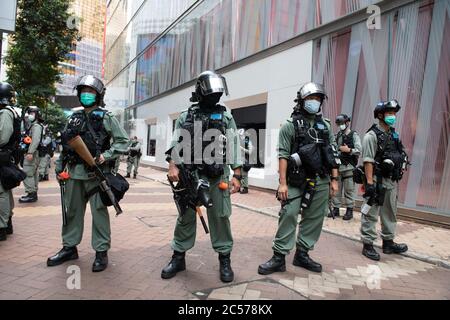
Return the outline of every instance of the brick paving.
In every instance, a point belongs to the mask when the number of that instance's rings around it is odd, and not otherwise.
[[[41,183],[38,202],[31,205],[16,204],[14,221],[15,233],[4,242],[0,242],[0,299],[239,299],[292,299],[296,300],[313,299],[450,299],[450,270],[414,259],[397,255],[382,255],[381,262],[375,263],[362,256],[360,243],[328,233],[323,234],[311,256],[323,264],[323,273],[315,274],[292,265],[293,254],[287,257],[287,272],[265,276],[257,275],[257,266],[271,257],[271,244],[277,225],[276,218],[234,206],[231,219],[235,244],[232,256],[232,265],[235,272],[235,282],[225,285],[219,280],[217,255],[213,251],[208,237],[199,224],[195,247],[186,254],[187,270],[168,280],[161,280],[160,272],[171,257],[170,243],[177,214],[168,186],[139,176],[138,180],[130,180],[130,190],[121,204],[125,212],[117,218],[111,213],[112,235],[112,247],[109,253],[110,264],[107,270],[101,273],[91,273],[94,252],[90,243],[91,234],[90,209],[87,210],[84,238],[79,247],[80,259],[52,268],[46,267],[46,258],[61,248],[60,230],[61,222],[59,199],[59,190],[55,181]],[[260,208],[275,207],[274,199],[259,191],[251,191],[249,196],[235,195],[231,198],[236,203],[256,205]],[[438,232],[430,240],[424,226],[414,225],[400,230],[432,242],[435,236],[441,240],[446,231]],[[81,269],[81,289],[68,289],[67,282],[71,275],[67,268],[74,265]],[[143,167],[141,175],[165,180],[165,173]],[[21,186],[14,191],[16,201],[23,191]]]

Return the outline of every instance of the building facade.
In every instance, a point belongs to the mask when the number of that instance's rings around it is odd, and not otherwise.
[[[71,10],[74,18],[67,22],[68,27],[74,27],[78,28],[81,40],[75,42],[71,51],[59,65],[62,75],[62,79],[61,83],[57,84],[57,95],[64,96],[68,96],[75,95],[73,89],[79,77],[87,74],[91,74],[99,78],[104,78],[102,73],[104,58],[103,53],[105,26],[106,4],[105,0],[76,0],[72,2]]]
[[[219,70],[227,79],[230,95],[222,101],[232,112],[239,127],[258,131],[254,144],[258,146],[259,164],[250,171],[250,185],[273,189],[277,188],[278,174],[277,147],[278,130],[291,113],[297,91],[303,83],[313,80],[325,84],[329,97],[323,108],[324,116],[334,120],[337,114],[346,113],[353,117],[353,128],[363,135],[373,122],[373,109],[378,101],[396,98],[403,107],[396,128],[403,140],[413,165],[400,184],[399,203],[411,211],[428,212],[435,218],[450,216],[450,1],[444,0],[277,0],[129,1],[110,1],[108,8],[106,72],[107,90],[107,105],[120,111],[128,131],[143,140],[143,163],[159,167],[166,167],[164,152],[170,144],[174,122],[180,113],[188,108],[195,77],[204,70]],[[146,11],[158,13],[154,20]],[[123,10],[112,10],[114,4]]]

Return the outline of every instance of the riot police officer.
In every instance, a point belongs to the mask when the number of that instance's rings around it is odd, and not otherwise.
[[[292,117],[282,127],[279,134],[279,171],[280,177],[278,191],[278,198],[283,203],[279,216],[278,229],[273,244],[273,257],[265,263],[260,265],[258,269],[259,274],[267,275],[276,272],[286,271],[285,258],[296,244],[296,251],[293,264],[314,272],[322,272],[322,266],[310,258],[308,252],[313,249],[320,236],[324,219],[327,214],[329,196],[335,194],[338,188],[337,182],[339,162],[334,136],[332,132],[330,120],[324,118],[320,112],[326,95],[323,85],[315,83],[306,83],[297,93],[296,105]],[[301,217],[297,239],[295,242],[296,234],[297,218],[301,210]],[[331,191],[330,188],[330,174],[331,176]]]
[[[40,158],[38,149],[41,143],[44,131],[43,121],[40,110],[37,106],[29,106],[25,116],[25,127],[26,125],[25,135],[31,138],[31,142],[26,150],[26,152],[23,164],[23,168],[28,177],[24,181],[26,195],[22,196],[18,201],[22,203],[30,203],[35,202],[39,199],[37,195],[39,180],[39,162]]]
[[[17,150],[20,139],[20,120],[19,116],[11,106],[14,105],[15,92],[12,86],[7,83],[0,83],[0,167],[8,165],[11,161],[11,156],[15,149],[17,152]],[[0,181],[0,241],[3,241],[7,239],[7,235],[11,235],[13,232],[12,218],[13,214],[14,202],[12,191],[11,189],[7,190]]]
[[[396,100],[378,103],[374,111],[374,118],[378,120],[378,124],[374,124],[363,137],[362,152],[366,182],[364,196],[367,200],[367,212],[362,207],[361,230],[361,237],[364,244],[362,254],[368,258],[376,261],[380,260],[380,254],[373,248],[373,243],[377,238],[376,224],[380,215],[381,225],[382,251],[386,254],[407,252],[408,248],[406,244],[398,244],[394,242],[397,219],[397,201],[398,183],[402,178],[409,161],[398,133],[393,129],[396,122],[396,115],[402,108]]]
[[[126,152],[129,145],[128,135],[113,114],[102,108],[105,88],[101,80],[91,75],[87,75],[80,78],[76,87],[78,97],[83,109],[76,111],[72,114],[62,134],[63,150],[56,164],[55,169],[57,176],[64,170],[68,170],[70,178],[66,183],[65,203],[67,208],[67,223],[62,228],[62,236],[63,248],[47,260],[47,266],[53,266],[60,265],[66,261],[78,258],[77,246],[82,240],[85,213],[87,201],[90,202],[93,222],[92,233],[92,246],[96,253],[95,259],[92,268],[93,273],[105,270],[108,264],[108,257],[107,252],[110,248],[111,242],[111,232],[108,211],[100,196],[98,188],[99,183],[92,171],[85,163],[67,144],[67,140],[76,135],[80,136],[104,173],[109,172],[114,166],[115,160],[119,154]]]
[[[220,279],[224,282],[231,282],[234,278],[230,256],[233,246],[233,241],[230,222],[231,209],[230,188],[218,188],[227,183],[230,175],[229,165],[235,171],[231,182],[232,188],[231,193],[238,192],[240,188],[241,172],[241,163],[239,155],[239,145],[236,124],[231,114],[219,102],[224,93],[228,95],[226,81],[224,77],[211,71],[205,71],[198,77],[191,101],[195,103],[176,120],[175,132],[171,147],[166,153],[169,164],[168,178],[173,182],[178,181],[180,172],[179,165],[185,165],[200,178],[209,183],[209,191],[212,202],[212,207],[207,209],[207,214],[211,240],[213,249],[219,254],[220,270]],[[190,209],[183,215],[179,215],[176,224],[172,243],[173,255],[168,265],[162,270],[161,277],[166,280],[173,277],[180,271],[185,270],[185,253],[194,246],[196,235],[196,210]],[[208,130],[219,130],[221,137],[227,137],[226,149],[233,151],[231,156],[226,159],[222,157],[226,151],[217,150],[217,159],[222,161],[211,161],[204,157],[205,143],[196,138],[198,132],[193,128],[200,128],[201,136]],[[180,145],[188,145],[190,152],[179,153],[176,151]],[[196,154],[194,149],[200,149],[201,154]]]
[[[48,126],[45,130],[44,138],[42,140],[41,144],[38,149],[40,158],[39,165],[39,182],[44,181],[49,181],[48,172],[51,163],[51,159],[54,155],[54,151],[56,148],[55,143],[51,136],[51,135],[48,131]]]
[[[353,171],[356,167],[358,162],[358,158],[361,152],[361,141],[359,135],[353,130],[351,130],[351,118],[345,114],[339,114],[336,119],[336,124],[340,129],[336,136],[336,142],[339,149],[341,164],[339,170],[339,190],[337,195],[332,198],[333,211],[327,217],[338,217],[340,214],[339,210],[341,205],[341,196],[344,195],[346,212],[342,220],[351,220],[353,217],[353,210],[355,199],[355,184],[353,178]]]
[[[131,144],[129,149],[127,161],[127,173],[126,177],[129,179],[134,165],[133,178],[136,179],[138,172],[139,164],[141,155],[141,145],[138,139],[135,135],[131,141]]]

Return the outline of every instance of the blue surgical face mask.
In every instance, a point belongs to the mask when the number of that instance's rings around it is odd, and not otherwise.
[[[80,97],[80,101],[83,106],[85,107],[89,107],[93,106],[96,102],[96,94],[90,93],[81,93]]]
[[[320,102],[316,100],[305,100],[304,105],[304,110],[311,114],[315,114],[319,112],[321,106],[321,102]]]
[[[396,116],[394,115],[390,115],[392,116],[385,116],[384,121],[385,123],[391,127],[395,125],[396,121]]]

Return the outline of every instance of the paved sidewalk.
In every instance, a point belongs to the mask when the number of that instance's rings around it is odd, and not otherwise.
[[[130,179],[130,189],[121,204],[124,213],[116,219],[111,211],[112,239],[108,269],[100,273],[91,273],[94,252],[90,243],[91,236],[90,209],[87,210],[83,242],[78,246],[80,258],[60,266],[50,268],[46,266],[46,258],[60,249],[61,211],[59,200],[59,188],[52,175],[51,181],[39,184],[39,202],[27,205],[16,203],[14,222],[15,233],[4,242],[0,242],[0,299],[227,299],[295,299],[450,299],[450,270],[414,259],[397,255],[381,255],[381,262],[374,262],[362,256],[360,243],[328,233],[323,233],[311,256],[323,265],[323,273],[316,274],[292,265],[293,253],[287,256],[287,272],[264,276],[257,274],[257,266],[271,257],[271,243],[277,227],[277,220],[270,216],[234,206],[231,219],[234,241],[232,256],[232,265],[235,272],[235,282],[225,285],[219,279],[219,266],[217,254],[213,252],[209,238],[198,223],[196,247],[187,252],[187,270],[168,280],[161,279],[160,272],[169,260],[172,253],[170,246],[175,221],[178,216],[169,186],[139,176],[137,180]],[[232,195],[233,201],[265,208],[274,206],[267,194],[251,192],[250,196]],[[163,180],[166,173],[142,168],[141,174]],[[21,186],[13,191],[16,200],[24,191]],[[80,289],[73,289],[75,275],[80,281]]]
[[[396,241],[407,243],[409,248],[406,256],[416,258],[426,262],[434,263],[443,267],[450,268],[450,230],[448,229],[425,225],[407,221],[399,220],[397,227],[397,234]],[[232,199],[234,205],[247,209],[272,216],[277,217],[280,207],[279,203],[275,198],[274,192],[255,190],[250,189],[249,194],[243,195],[235,195]],[[341,219],[345,213],[345,209],[341,209],[341,217],[334,220],[330,218],[325,218],[324,231],[353,240],[360,241],[360,229],[361,213],[357,211],[354,212],[354,219],[350,221],[345,221]],[[166,173],[162,171],[148,167],[140,169],[140,175],[154,180],[167,182]],[[374,244],[381,247],[381,238]],[[377,228],[378,232],[382,231],[379,222]]]

